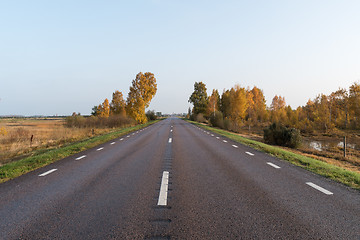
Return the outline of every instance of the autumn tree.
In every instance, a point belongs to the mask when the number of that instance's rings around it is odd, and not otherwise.
[[[113,93],[112,98],[112,100],[110,104],[110,113],[116,115],[126,115],[125,106],[126,108],[126,103],[124,99],[123,98],[123,93],[117,90]]]
[[[206,114],[206,112],[208,104],[208,98],[206,90],[206,85],[202,82],[195,82],[194,87],[194,91],[191,95],[188,101],[189,102],[193,104],[193,114],[197,115],[198,113]]]
[[[247,118],[250,126],[250,124],[252,125],[256,125],[260,122],[264,121],[265,120],[267,115],[266,110],[266,103],[264,95],[262,90],[255,86],[250,91],[249,88],[246,92],[248,104],[247,114]]]
[[[248,103],[246,95],[246,90],[238,85],[234,86],[236,87],[231,88],[230,93],[230,106],[229,117],[236,126],[239,127],[243,124],[246,114],[248,106]]]
[[[224,88],[220,101],[220,110],[223,114],[224,117],[227,118],[230,116],[230,90],[225,90]]]
[[[98,106],[97,109],[97,116],[103,117],[105,118],[109,117],[110,111],[110,107],[108,99],[106,98],[103,103]]]
[[[286,120],[286,113],[285,109],[286,105],[285,98],[281,96],[275,95],[275,96],[272,101],[270,108],[271,112],[270,116],[270,120],[273,122],[285,122]]]
[[[140,123],[147,123],[147,118],[145,114],[145,109],[149,106],[152,99],[156,93],[157,89],[156,79],[153,73],[148,72],[144,73],[141,72],[136,75],[136,78],[132,82],[126,103],[126,113],[135,120]]]
[[[217,89],[213,89],[212,93],[208,100],[207,111],[206,110],[207,116],[209,116],[219,110],[220,102],[220,96]]]
[[[359,83],[355,83],[349,87],[349,109],[352,117],[351,117],[353,128],[358,128],[360,125],[360,85]]]

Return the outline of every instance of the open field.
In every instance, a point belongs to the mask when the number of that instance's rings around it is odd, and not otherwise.
[[[0,120],[0,166],[5,163],[10,162],[19,158],[30,155],[39,150],[47,149],[53,147],[58,147],[68,143],[76,142],[85,138],[93,137],[102,134],[112,131],[114,129],[108,128],[71,128],[65,127],[65,118],[5,118]]]

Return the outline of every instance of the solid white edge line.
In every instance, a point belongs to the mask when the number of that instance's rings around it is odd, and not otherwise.
[[[104,149],[104,147],[100,147],[102,148],[99,148],[95,151],[100,151]]]
[[[39,175],[38,176],[42,177],[47,175],[53,172],[57,171],[57,169],[54,169],[50,170],[46,172]]]
[[[238,148],[238,146],[236,145],[231,145],[235,148]]]
[[[244,152],[247,154],[251,156],[254,156],[254,154],[249,152]]]
[[[171,139],[170,137],[168,142],[171,143],[172,143],[172,137]]]
[[[277,169],[278,169],[282,168],[270,162],[267,162],[267,164]]]
[[[87,155],[82,155],[84,156],[81,156],[75,159],[75,160],[79,160],[85,158],[86,156]]]
[[[306,182],[306,184],[327,195],[333,195],[333,193],[315,184],[311,182]]]
[[[162,177],[161,185],[159,195],[158,201],[157,205],[164,206],[168,205],[167,204],[167,199],[168,187],[169,173],[168,171],[164,171]]]

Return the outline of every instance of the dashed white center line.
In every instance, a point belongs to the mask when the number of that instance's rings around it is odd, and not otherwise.
[[[116,144],[114,143],[116,142],[113,142],[109,144],[113,145]]]
[[[238,146],[236,145],[231,145],[235,148],[238,148]]]
[[[47,175],[53,172],[57,171],[57,169],[54,169],[50,170],[46,172],[39,175],[38,176],[42,177]]]
[[[282,168],[270,162],[267,162],[267,164],[277,169],[278,169]]]
[[[254,154],[249,152],[244,152],[247,154],[251,156],[254,156]]]
[[[306,184],[327,195],[333,195],[333,193],[315,184],[311,182],[306,182]]]
[[[171,143],[172,143],[172,138],[169,138],[168,142]]]
[[[79,160],[85,158],[86,156],[87,155],[82,155],[84,156],[81,156],[75,159],[75,160]]]
[[[157,205],[164,206],[168,205],[167,204],[167,200],[168,188],[169,172],[168,171],[164,171],[162,177],[161,185],[160,190],[158,201]]]
[[[225,143],[227,143],[227,141],[225,140],[222,141]]]
[[[129,138],[131,136],[129,135],[126,137]]]
[[[216,139],[221,139],[218,137],[216,137]]]
[[[171,132],[173,132],[172,128],[170,131]]]
[[[215,135],[211,134],[212,137]]]
[[[121,138],[120,141],[123,141],[124,139],[125,138]]]
[[[102,148],[99,148],[95,151],[100,151],[104,149],[104,147],[100,147]]]

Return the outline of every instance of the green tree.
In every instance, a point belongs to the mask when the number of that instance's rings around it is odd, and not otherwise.
[[[194,91],[191,95],[188,101],[193,104],[193,114],[197,115],[198,113],[206,114],[207,107],[208,105],[208,98],[206,90],[206,85],[202,82],[195,82],[194,87]]]

